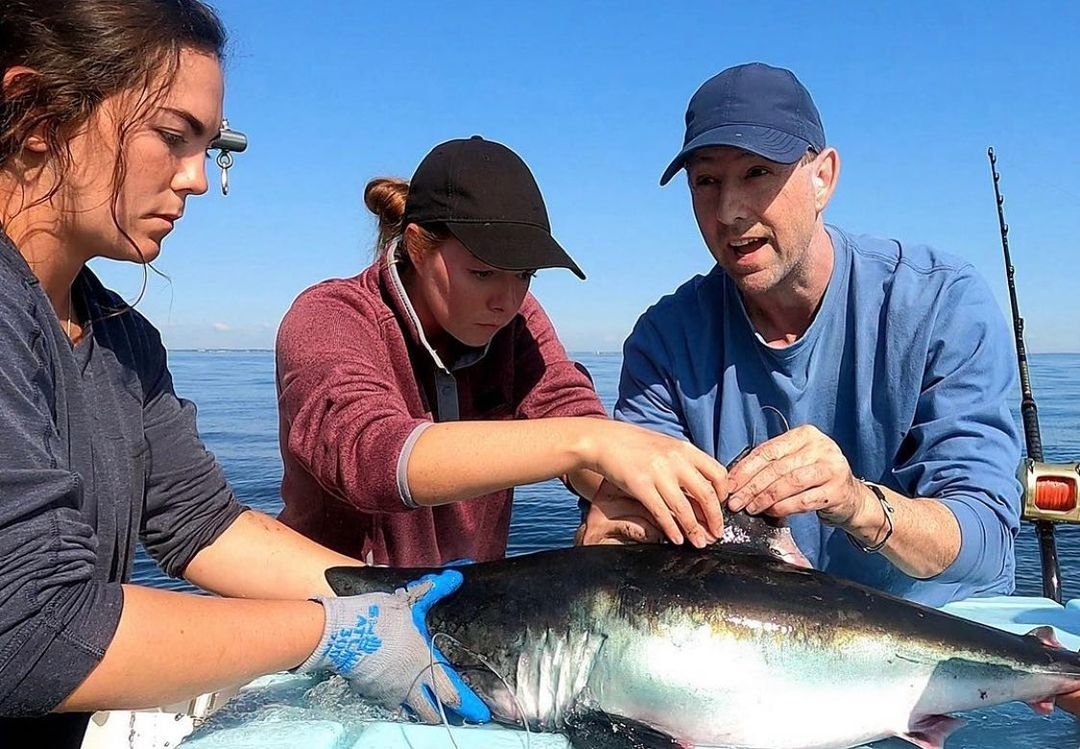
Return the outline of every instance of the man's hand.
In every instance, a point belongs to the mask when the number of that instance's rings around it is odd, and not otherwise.
[[[728,495],[728,476],[723,465],[690,443],[626,423],[610,421],[597,423],[603,432],[593,439],[591,452],[593,458],[587,468],[600,474],[618,490],[636,499],[667,538],[676,544],[688,540],[699,548],[723,536],[722,502]]]
[[[590,505],[590,509],[584,521],[575,534],[575,545],[650,543],[659,543],[665,535],[654,523],[647,509],[638,501],[622,492],[605,480],[600,486]]]
[[[872,489],[854,476],[847,460],[836,443],[813,426],[803,425],[759,445],[730,469],[727,508],[733,512],[744,510],[750,514],[766,513],[781,518],[804,512],[815,511],[823,523],[840,528],[865,548],[888,544],[879,550],[903,573],[918,579],[927,579],[940,573],[956,560],[961,547],[961,529],[955,514],[947,505],[933,497],[909,497],[881,486],[877,487],[885,497],[890,509],[883,504]]]
[[[319,597],[326,614],[324,633],[315,651],[297,670],[302,672],[327,669],[345,677],[360,694],[390,709],[406,706],[424,722],[439,723],[440,715],[435,699],[470,722],[482,723],[490,720],[490,710],[460,678],[433,644],[425,621],[430,607],[459,588],[464,577],[456,570],[448,570],[435,575],[428,575],[392,593],[373,593],[344,597]]]
[[[806,425],[798,427],[759,445],[733,467],[728,477],[731,493],[727,502],[728,509],[734,512],[744,509],[750,514],[766,513],[779,518],[803,512],[816,511],[824,523],[845,528],[864,512],[872,495],[852,473],[849,463],[834,441],[814,427]]]

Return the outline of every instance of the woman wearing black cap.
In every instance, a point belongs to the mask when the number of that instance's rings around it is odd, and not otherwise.
[[[487,560],[505,555],[513,487],[561,476],[582,497],[594,499],[604,478],[609,481],[601,496],[625,491],[641,503],[622,501],[621,513],[649,518],[672,541],[704,545],[723,530],[719,504],[727,478],[722,465],[685,442],[608,420],[586,372],[568,358],[545,312],[527,290],[536,269],[562,266],[585,278],[579,268],[552,236],[543,199],[526,164],[505,146],[476,137],[440,144],[423,160],[410,182],[382,178],[369,182],[364,200],[380,221],[376,262],[356,278],[328,280],[303,292],[282,321],[277,348],[285,523],[333,549],[380,564],[422,566],[463,558]]]

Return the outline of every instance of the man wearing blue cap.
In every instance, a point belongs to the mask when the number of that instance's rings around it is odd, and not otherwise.
[[[790,71],[756,63],[727,69],[705,83],[689,102],[684,146],[660,179],[662,185],[685,168],[698,226],[717,264],[709,274],[695,277],[643,313],[627,342],[615,417],[689,440],[724,463],[753,447],[728,474],[727,510],[788,518],[796,544],[816,568],[933,606],[962,598],[1010,593],[1014,586],[1014,538],[1018,530],[1020,438],[1006,403],[1016,379],[1011,337],[997,304],[970,264],[930,248],[851,234],[824,222],[823,214],[837,183],[841,159],[827,144],[818,113],[808,92]],[[613,503],[594,505],[583,533],[593,539],[617,527]]]

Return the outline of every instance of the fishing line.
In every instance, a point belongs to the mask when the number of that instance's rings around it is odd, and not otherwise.
[[[770,405],[768,405],[761,407],[761,412],[771,411],[775,413],[780,420],[783,426],[782,434],[790,430],[790,426],[784,414],[777,408]]]
[[[475,658],[497,678],[511,696],[520,716],[525,733],[525,749],[531,749],[531,732],[529,728],[524,708],[517,695],[515,690],[511,688],[507,680],[488,660],[453,636],[442,632],[437,632],[431,638],[429,645],[429,663],[427,668],[433,683],[435,679],[435,666],[438,662],[435,657],[436,640],[442,638],[455,645],[467,654]],[[443,725],[446,729],[448,737],[454,749],[460,749],[455,741],[452,730],[446,715],[444,705],[436,690],[435,698]],[[422,673],[415,678],[410,686],[410,692]]]
[[[757,440],[757,421],[751,423],[750,428],[750,443],[728,466],[728,472],[737,463],[747,456],[745,455],[760,444]],[[761,413],[771,411],[780,417],[780,423],[784,425],[784,430],[780,434],[787,432],[791,432],[792,428],[787,422],[787,418],[776,406],[761,406]],[[769,425],[765,424],[765,439],[769,440]]]
[[[453,733],[449,724],[442,701],[438,694],[438,690],[432,690],[437,705],[442,723],[446,727],[448,737],[452,746],[456,749],[460,749],[454,738]],[[434,637],[429,645],[429,664],[426,669],[431,676],[432,682],[434,685],[435,676],[434,667],[436,662],[434,658]],[[417,682],[424,673],[422,669],[413,679],[406,693],[407,694],[411,693]],[[398,711],[399,716],[407,717],[403,710]]]

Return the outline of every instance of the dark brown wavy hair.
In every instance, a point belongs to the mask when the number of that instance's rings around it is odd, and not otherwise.
[[[29,72],[15,76],[0,88],[0,168],[22,151],[33,134],[42,136],[54,160],[55,181],[39,202],[47,201],[60,189],[73,164],[69,142],[107,97],[126,92],[134,93],[134,103],[117,129],[118,156],[112,174],[112,215],[115,226],[141,257],[140,250],[118,221],[117,204],[127,168],[123,146],[131,130],[151,112],[171,86],[178,68],[181,50],[188,49],[213,55],[223,62],[228,34],[214,10],[199,0],[0,0],[0,81],[13,67],[25,67]]]
[[[107,97],[126,91],[136,92],[138,98],[130,113],[117,127],[118,156],[113,171],[113,220],[123,233],[116,215],[117,194],[127,172],[122,147],[131,129],[158,103],[175,78],[181,50],[186,48],[212,54],[223,60],[227,35],[215,11],[198,0],[4,0],[0,5],[0,78],[14,67],[26,67],[29,72],[14,77],[0,92],[0,167],[21,151],[33,133],[41,134],[55,160],[56,180],[42,200],[48,200],[59,189],[72,165],[69,141]]]
[[[0,77],[13,67],[22,66],[33,72],[15,77],[10,86],[0,92],[0,166],[21,150],[34,130],[39,129],[52,152],[58,156],[61,175],[71,166],[67,140],[83,125],[106,97],[127,90],[142,91],[139,108],[121,127],[121,138],[170,86],[178,67],[181,48],[190,48],[223,58],[227,35],[215,11],[198,0],[4,0],[0,5]],[[122,178],[122,159],[116,175]]]

